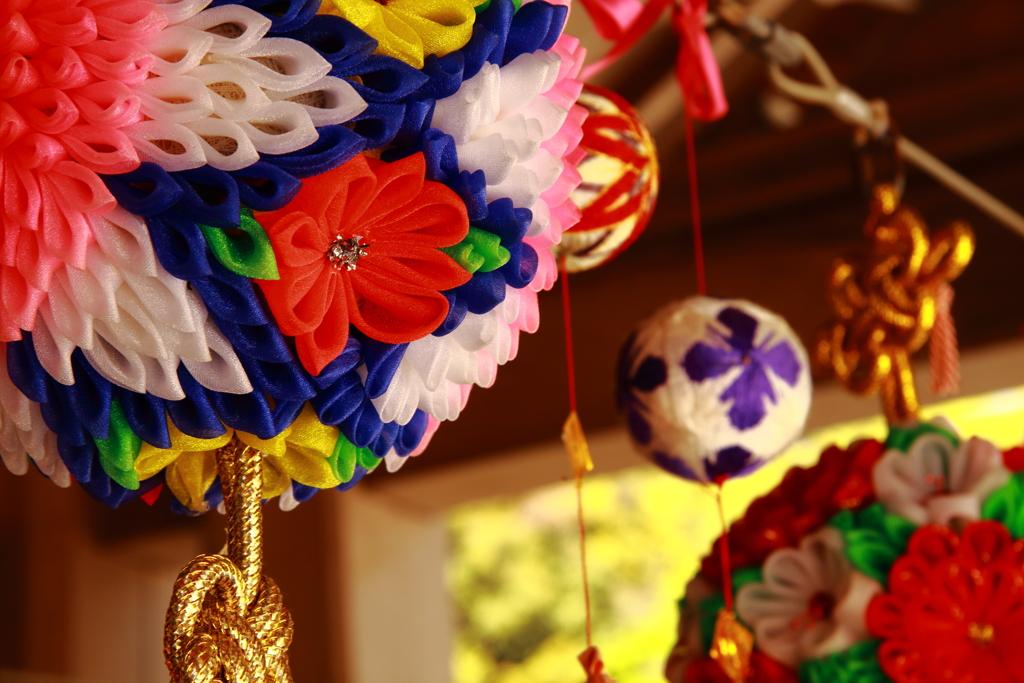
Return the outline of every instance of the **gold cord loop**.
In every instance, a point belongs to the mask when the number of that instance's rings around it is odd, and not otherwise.
[[[819,332],[815,346],[815,362],[855,393],[868,394],[880,392],[886,417],[891,424],[900,424],[916,417],[919,408],[910,358],[928,339],[936,319],[936,297],[941,287],[959,276],[974,254],[975,236],[966,222],[954,222],[930,237],[924,221],[913,209],[900,206],[900,193],[893,185],[882,184],[875,186],[870,216],[864,229],[871,248],[867,258],[857,261],[838,259],[829,276],[827,294],[835,319]]]
[[[292,681],[287,655],[293,632],[292,619],[284,606],[280,590],[271,579],[262,575],[261,451],[234,441],[216,453],[228,518],[228,555],[199,555],[183,569],[176,582],[165,625],[165,658],[173,683],[288,683]]]

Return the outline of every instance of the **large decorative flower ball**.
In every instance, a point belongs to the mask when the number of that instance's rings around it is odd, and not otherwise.
[[[538,329],[538,292],[552,288],[558,273],[551,250],[580,216],[569,196],[578,184],[579,144],[588,110],[576,105],[585,50],[562,31],[569,8],[544,0],[338,0],[333,4],[313,0],[6,0],[0,3],[0,252],[0,460],[18,475],[35,468],[62,487],[75,482],[112,507],[141,496],[151,503],[166,486],[179,512],[202,513],[221,502],[215,452],[233,440],[263,450],[263,494],[290,508],[325,488],[348,489],[383,462],[391,472],[424,449],[441,421],[457,419],[473,387],[493,384],[498,367],[515,358],[521,333]]]
[[[590,112],[583,126],[583,136],[579,149],[583,156],[578,168],[581,183],[571,196],[581,212],[579,223],[564,233],[556,252],[569,272],[583,271],[605,264],[621,253],[636,240],[646,227],[653,213],[659,190],[659,167],[657,154],[650,131],[638,111],[619,95],[600,87],[587,84],[577,102]]]
[[[632,335],[621,353],[618,376],[618,399],[635,446],[661,468],[684,478],[707,483],[751,473],[781,452],[802,432],[811,401],[811,380],[806,352],[791,328],[782,318],[750,302],[699,296],[670,304],[657,312]]]

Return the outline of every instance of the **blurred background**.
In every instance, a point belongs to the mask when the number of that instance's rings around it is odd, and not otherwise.
[[[297,624],[291,660],[296,681],[540,683],[581,679],[575,656],[584,646],[575,519],[567,462],[558,438],[567,409],[560,299],[554,291],[541,296],[541,331],[521,339],[518,359],[500,372],[494,388],[477,390],[457,423],[443,425],[427,452],[393,475],[380,469],[349,493],[324,492],[290,513],[267,505],[266,572],[280,584]],[[619,683],[656,682],[674,634],[675,602],[717,530],[710,499],[696,487],[656,472],[631,453],[612,401],[617,351],[635,325],[664,303],[696,293],[680,100],[672,72],[677,42],[668,24],[660,24],[640,45],[596,81],[636,103],[654,130],[662,166],[662,192],[647,233],[618,260],[573,277],[573,318],[581,417],[591,439],[598,475],[587,484],[598,640]],[[176,517],[162,498],[153,508],[138,500],[117,511],[108,510],[76,488],[59,490],[34,472],[19,478],[0,470],[0,683],[166,682],[161,650],[162,621],[176,572],[193,556],[222,547],[224,518],[214,512],[199,518]],[[732,110],[724,120],[696,128],[709,292],[713,295],[748,298],[784,316],[807,344],[828,315],[823,292],[825,274],[835,257],[858,249],[866,207],[849,128],[826,111],[793,104],[770,89],[762,60],[725,34],[713,34]],[[753,0],[751,10],[807,35],[842,81],[867,98],[883,97],[903,133],[1019,211],[1024,211],[1024,5],[1018,0]],[[942,408],[965,433],[976,431],[1006,447],[1024,435],[1024,398],[1009,387],[1024,383],[1024,241],[922,174],[908,168],[906,199],[935,229],[955,218],[969,221],[978,236],[977,256],[956,285],[955,319],[964,356],[964,394],[980,397]],[[824,445],[883,430],[876,401],[851,397],[829,382],[818,382],[808,437],[771,468],[737,486],[728,504],[731,517],[778,480],[786,466],[812,463]],[[607,49],[577,6],[567,27],[597,56]]]

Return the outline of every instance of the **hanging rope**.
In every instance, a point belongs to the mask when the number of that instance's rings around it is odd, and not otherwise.
[[[262,575],[262,545],[261,474],[262,452],[234,441],[216,454],[228,519],[228,555],[200,555],[183,569],[175,585],[165,625],[165,658],[173,683],[288,683],[292,681],[287,655],[293,632],[292,619],[284,606],[280,591],[271,579]]]

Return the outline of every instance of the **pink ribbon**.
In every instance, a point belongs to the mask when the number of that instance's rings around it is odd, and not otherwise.
[[[581,0],[585,9],[590,16],[599,35],[603,38],[614,41],[618,41],[636,19],[643,9],[644,5],[638,0]]]
[[[636,15],[628,27],[622,27],[614,23],[636,9],[622,9],[631,6],[630,0],[584,0],[584,5],[601,35],[607,37],[618,35],[616,42],[605,56],[582,71],[584,80],[589,79],[615,62],[648,33],[664,10],[672,4],[672,26],[680,41],[676,64],[677,79],[684,96],[687,113],[693,118],[704,121],[719,120],[729,111],[719,70],[704,23],[708,0],[649,0]]]

